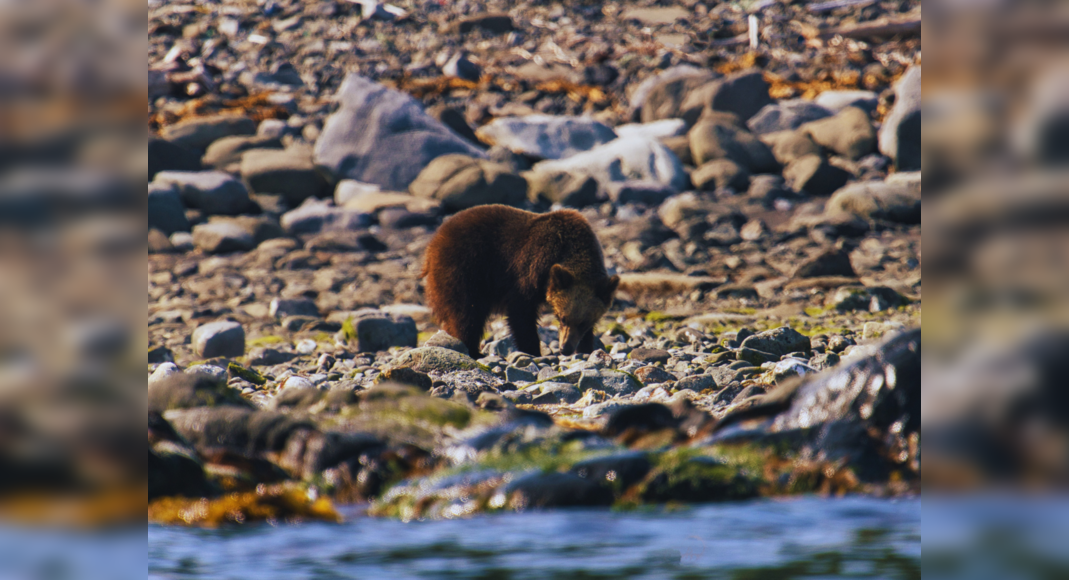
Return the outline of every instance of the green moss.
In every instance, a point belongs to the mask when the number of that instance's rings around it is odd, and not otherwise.
[[[229,374],[239,377],[247,381],[257,385],[264,385],[268,380],[263,376],[255,371],[245,368],[238,364],[230,361],[227,368]]]
[[[645,320],[653,323],[669,321],[675,318],[663,312],[657,311],[651,311],[645,316]]]
[[[417,338],[417,344],[425,344],[427,340],[429,340],[435,333],[425,331],[423,332],[419,332]],[[343,324],[343,332],[345,328]]]
[[[628,340],[631,338],[625,327],[621,324],[614,321],[607,325],[605,329],[597,334],[602,334],[607,333],[614,336],[621,336]]]
[[[818,317],[822,316],[825,312],[824,308],[813,306],[809,306],[804,309],[805,314],[811,317]]]
[[[277,344],[286,342],[286,339],[280,336],[270,335],[266,336],[258,337],[248,341],[248,346],[250,347],[265,346]]]
[[[342,324],[341,329],[342,336],[347,343],[354,340],[358,337],[354,326],[352,317],[348,317]]]

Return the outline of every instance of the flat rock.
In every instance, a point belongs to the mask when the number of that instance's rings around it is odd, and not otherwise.
[[[875,111],[878,105],[879,96],[875,92],[863,90],[830,90],[825,91],[818,95],[814,101],[818,105],[823,107],[833,112],[837,112],[847,107],[857,107],[869,112]]]
[[[708,116],[697,123],[688,134],[692,157],[695,163],[700,166],[711,160],[727,158],[755,173],[778,172],[779,165],[769,148],[752,134],[734,124],[724,117]]]
[[[818,278],[835,276],[836,277],[856,277],[856,273],[851,264],[848,252],[837,248],[830,248],[823,251],[799,264],[792,274],[792,278]]]
[[[829,215],[844,214],[856,216],[865,219],[880,219],[908,224],[921,224],[921,191],[915,191],[907,184],[876,182],[861,182],[845,186],[834,193],[825,207],[825,213]]]
[[[661,140],[670,137],[685,135],[688,129],[687,123],[681,119],[661,119],[663,120],[654,121],[647,123],[638,123],[618,125],[613,129],[618,137],[640,137]]]
[[[418,198],[436,200],[448,211],[457,211],[484,204],[520,205],[527,197],[527,181],[522,177],[511,172],[508,167],[487,160],[459,154],[449,154],[433,159],[409,186],[409,191]]]
[[[291,207],[295,207],[309,197],[326,197],[330,190],[326,181],[315,169],[312,159],[312,151],[305,147],[292,147],[288,149],[253,149],[246,151],[241,155],[240,171],[242,178],[256,194],[274,194],[281,195]]]
[[[433,372],[445,373],[478,369],[477,363],[470,357],[461,353],[445,348],[430,346],[424,346],[407,351],[401,355],[394,361],[393,366],[411,368],[417,371],[426,373]]]
[[[605,188],[608,196],[611,201],[618,204],[636,203],[651,206],[658,206],[667,198],[677,193],[673,187],[659,182],[636,180],[619,182],[611,182]]]
[[[639,362],[649,364],[653,364],[658,362],[663,363],[667,362],[671,356],[668,351],[662,349],[639,347],[634,349],[629,353],[628,358]]]
[[[315,145],[314,158],[316,166],[323,170],[331,180],[351,179],[379,185],[390,191],[405,191],[427,165],[442,154],[458,153],[483,159],[484,153],[424,111],[420,103],[407,94],[387,88],[357,74],[349,74],[335,96],[340,108],[329,117]]]
[[[199,326],[192,334],[192,345],[195,353],[202,358],[226,357],[239,357],[244,354],[245,344],[245,333],[241,324],[233,321],[216,321]]]
[[[606,369],[583,371],[578,383],[578,389],[584,392],[591,389],[595,389],[612,394],[633,394],[643,387],[642,383],[630,374],[619,371]]]
[[[413,347],[417,346],[418,331],[414,319],[405,315],[393,314],[372,310],[366,311],[357,311],[351,322],[355,336],[356,348],[359,352],[372,352],[383,351],[395,346],[408,347]]]
[[[794,352],[803,352],[810,349],[810,339],[789,327],[785,326],[758,333],[745,339],[741,344],[741,348],[748,348],[774,355],[778,357]]]
[[[253,206],[247,188],[240,180],[225,172],[213,171],[190,172],[164,171],[157,174],[154,181],[164,187],[172,187],[178,191],[184,205],[188,208],[199,209],[204,215],[237,215],[250,210]]]
[[[213,142],[221,138],[234,135],[251,135],[255,134],[257,127],[255,120],[243,116],[230,114],[223,114],[203,117],[188,118],[163,128],[160,133],[162,137],[178,145],[202,152]]]
[[[239,135],[221,138],[212,143],[207,149],[201,161],[205,166],[232,173],[239,173],[242,155],[246,151],[252,149],[283,149],[281,139],[277,137],[265,137],[257,135]]]
[[[280,222],[285,231],[290,234],[300,234],[347,231],[365,228],[371,224],[372,220],[371,214],[353,209],[335,207],[326,202],[320,202],[310,197],[306,202],[296,209],[288,212],[281,217]]]
[[[638,180],[655,182],[672,187],[678,191],[685,187],[687,178],[679,159],[663,145],[655,140],[631,137],[618,139],[566,159],[542,161],[534,165],[532,172],[545,174],[564,173],[572,175],[585,175],[595,178],[601,187],[611,182]]]
[[[832,116],[833,112],[815,102],[801,99],[792,99],[766,105],[747,121],[747,127],[756,135],[781,131],[793,130],[808,122]]]
[[[208,253],[221,253],[242,252],[250,250],[256,247],[256,242],[253,236],[244,228],[237,224],[229,222],[212,222],[204,224],[199,224],[193,228],[193,242],[196,247]]]
[[[476,136],[486,144],[503,146],[516,153],[540,159],[563,159],[593,148],[618,138],[613,129],[604,124],[587,117],[528,115],[530,116],[497,118],[476,130]]]

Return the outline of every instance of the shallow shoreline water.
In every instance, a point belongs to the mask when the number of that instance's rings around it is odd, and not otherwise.
[[[861,497],[831,499],[805,497],[622,512],[585,509],[503,514],[448,521],[409,522],[362,517],[358,508],[350,508],[344,525],[318,523],[296,526],[263,524],[213,530],[149,526],[149,578],[397,578],[789,578],[849,575],[864,578],[921,578],[921,499],[915,498],[890,500]]]

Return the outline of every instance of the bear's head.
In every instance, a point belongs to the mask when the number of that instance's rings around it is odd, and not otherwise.
[[[556,264],[551,268],[546,298],[559,322],[560,336],[560,350],[563,355],[570,355],[575,352],[580,341],[611,306],[613,297],[620,280],[618,275],[591,281],[577,275],[560,264]]]

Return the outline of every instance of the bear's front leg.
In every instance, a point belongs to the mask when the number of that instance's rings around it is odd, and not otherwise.
[[[589,354],[593,352],[594,348],[594,338],[593,329],[590,329],[580,340],[577,347],[576,352],[583,354]]]
[[[508,309],[507,319],[517,350],[531,355],[535,357],[541,356],[540,347],[540,341],[537,330],[537,307],[533,308],[526,305],[516,305]]]

